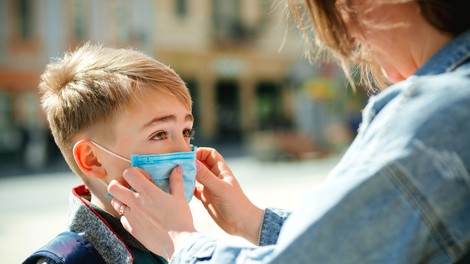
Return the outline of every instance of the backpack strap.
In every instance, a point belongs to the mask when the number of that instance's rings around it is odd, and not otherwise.
[[[82,236],[74,232],[65,232],[61,233],[47,244],[35,252],[24,261],[23,264],[36,264],[39,259],[45,257],[50,259],[59,264],[77,264],[81,263],[98,264],[105,264],[105,262],[93,245]]]

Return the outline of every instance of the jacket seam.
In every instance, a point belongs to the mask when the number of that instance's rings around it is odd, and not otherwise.
[[[397,164],[390,164],[383,169],[387,171],[386,175],[391,181],[407,199],[405,199],[412,207],[417,208],[420,213],[420,216],[423,222],[429,229],[442,249],[455,259],[458,259],[462,252],[458,245],[454,240],[452,236],[441,220],[435,212],[435,211],[413,182],[403,175],[406,175],[406,169]],[[439,254],[439,252],[435,252],[429,256],[430,259]]]

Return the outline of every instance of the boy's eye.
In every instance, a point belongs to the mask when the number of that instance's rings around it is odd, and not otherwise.
[[[152,139],[155,140],[163,140],[168,138],[167,132],[163,131],[162,131],[160,132],[159,132],[152,136]]]
[[[183,136],[186,137],[191,138],[189,139],[194,139],[195,131],[194,129],[187,129],[183,131]]]

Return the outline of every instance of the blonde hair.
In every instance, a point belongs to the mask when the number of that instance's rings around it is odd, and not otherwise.
[[[302,0],[300,4],[298,0],[288,0],[289,13],[299,25],[303,35],[305,43],[308,45],[307,55],[311,57],[314,50],[314,57],[322,53],[328,51],[337,59],[350,83],[355,89],[355,84],[353,80],[351,67],[357,67],[361,78],[360,82],[371,89],[375,85],[384,89],[388,84],[377,64],[372,60],[370,52],[363,46],[355,44],[351,42],[352,38],[341,13],[344,11],[353,23],[367,25],[367,21],[359,21],[356,8],[349,3],[352,1],[342,0]]]
[[[376,86],[382,89],[389,85],[380,68],[371,56],[371,52],[365,47],[353,44],[341,12],[345,12],[352,22],[360,26],[382,28],[393,27],[402,25],[375,25],[359,16],[358,8],[349,0],[288,0],[289,13],[295,19],[303,33],[305,43],[309,46],[309,56],[311,50],[318,54],[325,50],[330,51],[339,61],[350,82],[352,82],[350,68],[354,66],[358,67],[363,84],[371,89]],[[419,6],[421,13],[428,23],[442,32],[455,36],[470,28],[470,19],[466,11],[467,1],[423,0],[391,0],[371,1],[363,5],[372,9],[374,5],[395,4],[400,4],[414,2]]]
[[[108,132],[116,117],[118,112],[127,109],[136,98],[150,89],[166,92],[172,94],[190,110],[192,105],[191,97],[184,82],[171,68],[140,52],[130,49],[124,49],[110,48],[87,43],[73,51],[50,63],[41,77],[39,87],[42,107],[47,117],[53,137],[69,166],[75,173],[83,178],[83,174],[76,164],[72,153],[77,134],[85,132],[94,133],[107,133],[106,136],[113,138],[113,134]]]

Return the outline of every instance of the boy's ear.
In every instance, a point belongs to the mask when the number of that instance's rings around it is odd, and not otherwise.
[[[93,143],[87,140],[79,140],[74,146],[73,150],[73,154],[75,161],[84,174],[88,176],[94,176],[92,177],[102,178],[106,176],[106,172],[104,168],[98,159]]]

